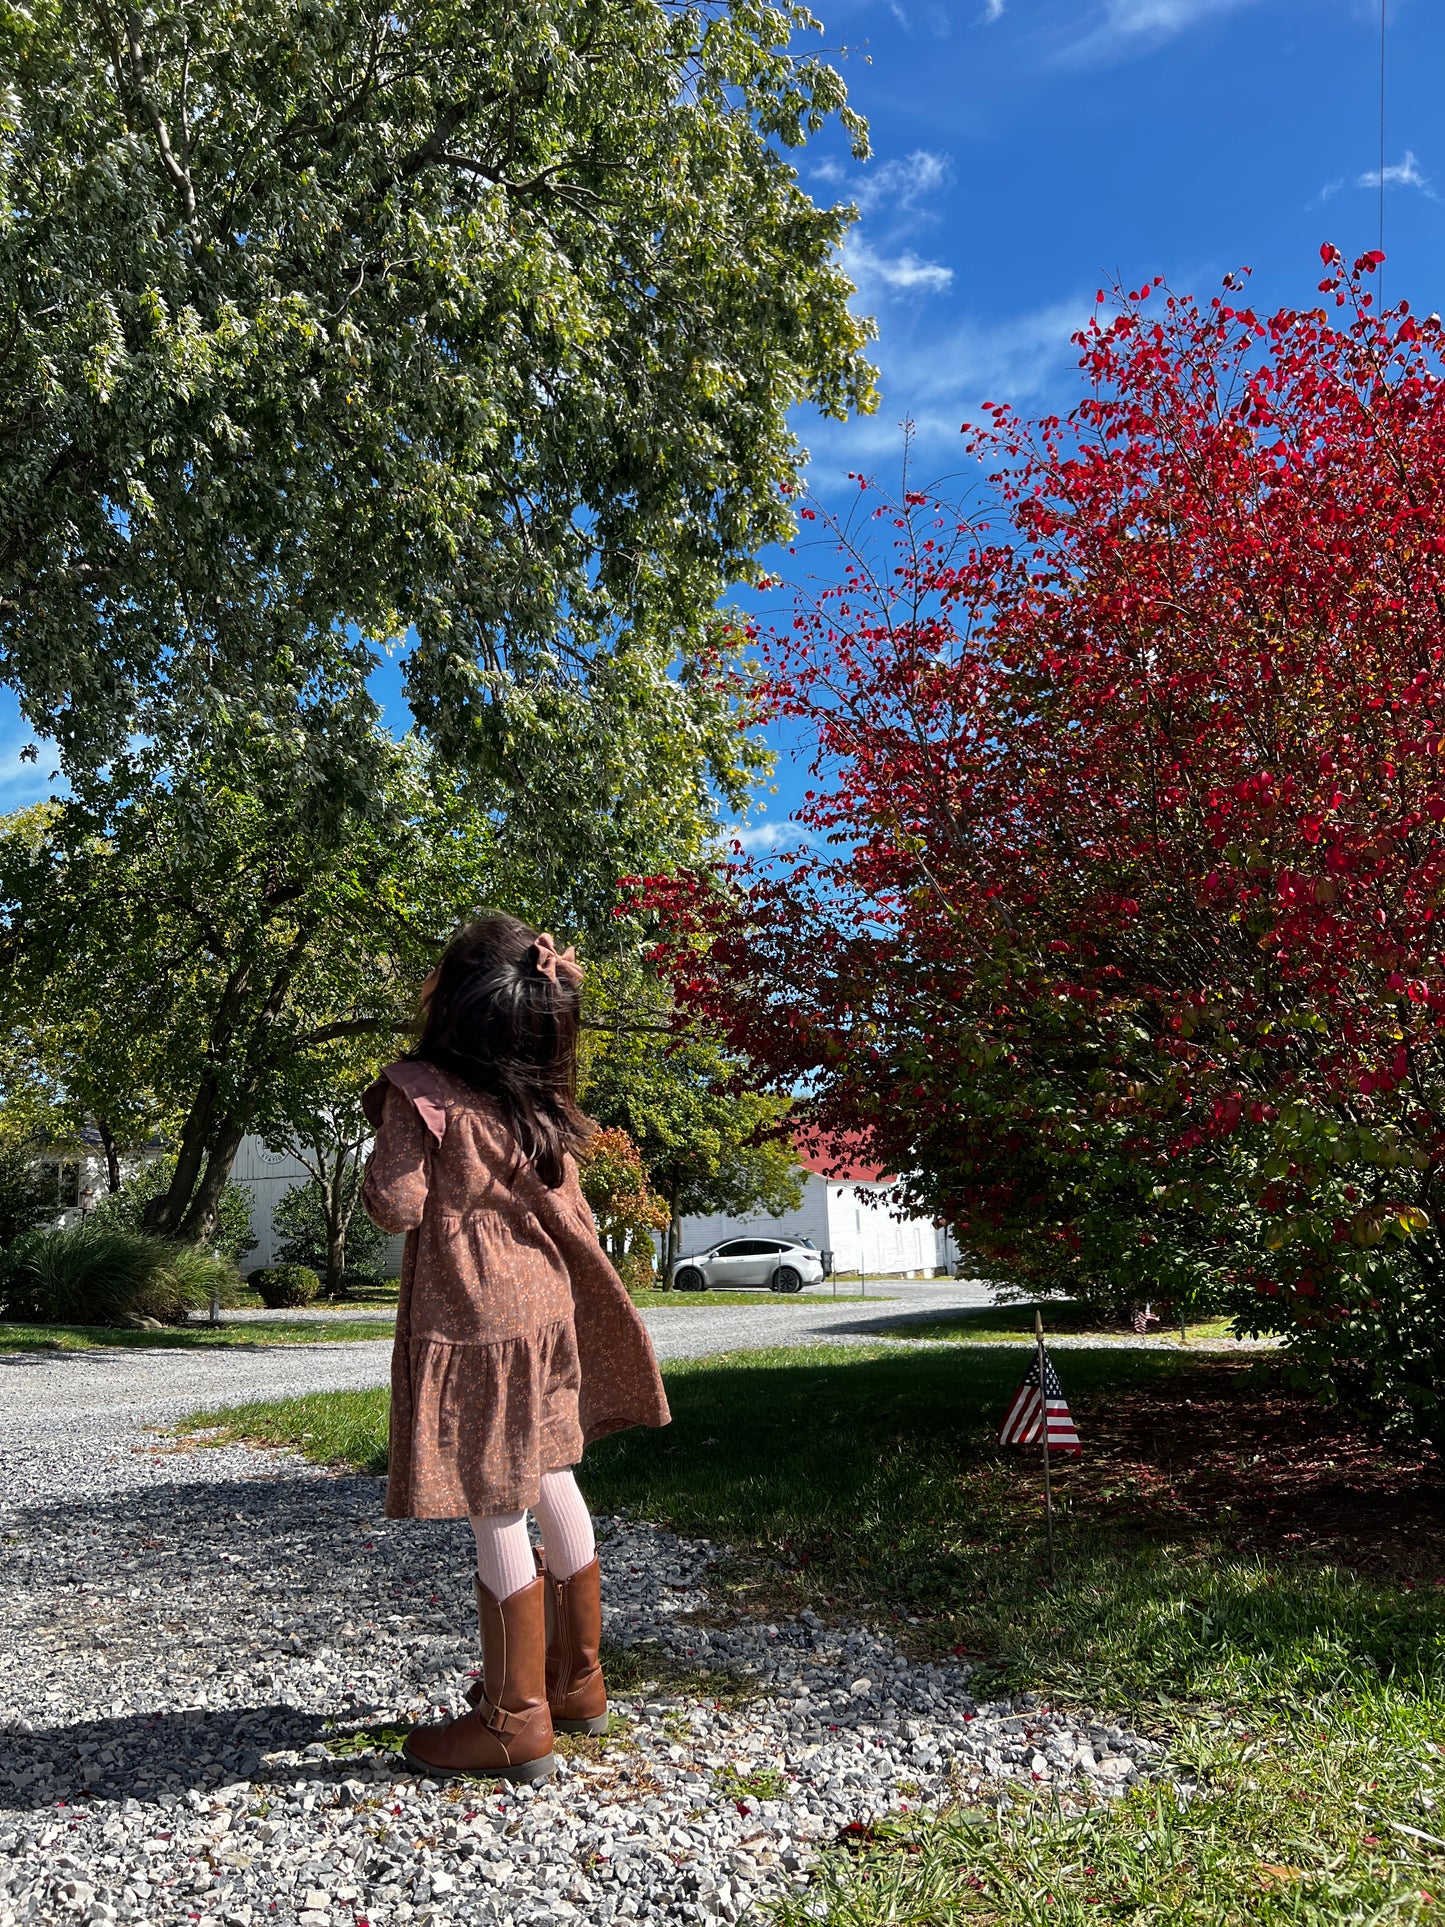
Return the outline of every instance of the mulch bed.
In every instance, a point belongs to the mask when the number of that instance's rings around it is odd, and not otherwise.
[[[1169,1387],[1134,1388],[1074,1406],[1086,1449],[1081,1460],[1056,1464],[1057,1489],[1080,1517],[1211,1535],[1246,1552],[1295,1553],[1405,1582],[1445,1584],[1445,1466],[1434,1453],[1390,1449],[1349,1420],[1305,1396],[1262,1381],[1258,1366],[1220,1362]]]

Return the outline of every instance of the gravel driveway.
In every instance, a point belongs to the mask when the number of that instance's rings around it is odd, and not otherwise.
[[[118,1349],[114,1351],[9,1353],[0,1356],[0,1474],[18,1433],[75,1434],[75,1448],[88,1450],[92,1438],[128,1436],[136,1421],[150,1422],[225,1403],[379,1385],[387,1381],[391,1344],[389,1335],[379,1340],[246,1350]],[[643,1311],[660,1358],[672,1359],[725,1351],[827,1340],[866,1341],[958,1309],[992,1303],[990,1288],[972,1283],[905,1281],[891,1287],[891,1302],[834,1304],[824,1295],[780,1302],[760,1293],[757,1305],[708,1307],[705,1303]]]
[[[461,1927],[563,1922],[730,1922],[807,1880],[818,1851],[851,1822],[950,1797],[1001,1800],[1010,1782],[1047,1787],[1068,1805],[1106,1798],[1160,1766],[1147,1740],[1022,1700],[974,1704],[964,1668],[912,1665],[877,1632],[801,1618],[770,1626],[731,1617],[708,1591],[716,1550],[638,1521],[603,1521],[606,1637],[642,1651],[653,1679],[619,1701],[616,1738],[575,1744],[557,1779],[542,1788],[440,1787],[404,1774],[365,1729],[455,1704],[476,1662],[466,1525],[383,1520],[380,1483],[237,1447],[176,1449],[150,1428],[181,1411],[247,1396],[378,1383],[388,1348],[366,1343],[250,1353],[22,1354],[0,1360],[0,1577],[7,1603],[0,1636],[0,1924],[122,1920],[162,1927]],[[978,1287],[910,1284],[904,1305],[828,1307],[826,1301],[648,1313],[664,1357],[830,1336],[861,1341],[904,1319],[981,1301]]]

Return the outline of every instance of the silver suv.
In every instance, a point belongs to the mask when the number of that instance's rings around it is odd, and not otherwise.
[[[823,1279],[825,1271],[822,1255],[808,1242],[763,1237],[730,1239],[701,1254],[688,1254],[678,1261],[673,1278],[677,1291],[702,1291],[764,1286],[778,1293],[794,1293]]]

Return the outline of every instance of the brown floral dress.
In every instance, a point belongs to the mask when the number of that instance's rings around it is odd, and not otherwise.
[[[670,1416],[647,1330],[599,1243],[570,1157],[562,1187],[549,1191],[522,1158],[499,1105],[435,1066],[405,1061],[389,1066],[365,1096],[366,1113],[378,1132],[361,1197],[369,1217],[384,1231],[407,1233],[393,1356],[387,1515],[446,1518],[514,1511],[536,1503],[541,1473],[577,1463],[585,1442],[634,1425],[665,1426]]]

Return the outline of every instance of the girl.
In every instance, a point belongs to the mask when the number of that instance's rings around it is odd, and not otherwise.
[[[599,1244],[576,1174],[575,1153],[593,1129],[574,1101],[581,972],[573,953],[512,917],[493,913],[457,931],[422,990],[422,1033],[410,1056],[386,1069],[363,1100],[377,1136],[362,1190],[366,1212],[383,1231],[407,1233],[393,1359],[387,1515],[471,1519],[484,1668],[469,1712],[446,1725],[416,1727],[403,1748],[409,1764],[430,1777],[461,1772],[532,1782],[554,1771],[553,1731],[606,1731],[606,1699],[599,1662],[600,1573],[590,1518],[572,1472],[586,1442],[627,1426],[668,1424],[669,1414],[647,1331]],[[537,1514],[546,1549],[534,1559],[525,1522],[528,1507]]]

